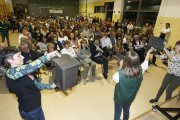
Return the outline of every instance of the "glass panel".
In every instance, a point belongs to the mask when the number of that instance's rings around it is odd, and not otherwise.
[[[94,9],[94,13],[104,13],[105,11],[105,7],[103,6],[95,6]]]
[[[127,19],[129,21],[136,21],[137,17],[137,12],[124,12],[124,19]]]
[[[139,6],[139,0],[125,0],[125,10],[137,10]]]
[[[147,11],[158,12],[160,7],[161,1],[162,0],[142,0],[141,10],[143,11]]]

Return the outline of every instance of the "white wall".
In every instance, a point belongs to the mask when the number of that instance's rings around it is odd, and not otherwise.
[[[158,16],[161,17],[171,17],[180,18],[180,0],[162,0],[161,5]]]

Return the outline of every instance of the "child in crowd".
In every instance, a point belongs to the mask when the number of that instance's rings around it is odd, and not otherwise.
[[[73,57],[77,57],[77,55],[76,55],[74,50],[71,46],[71,44],[69,40],[65,41],[64,42],[64,47],[61,52],[63,54],[67,54]]]
[[[90,69],[92,72],[92,80],[94,81],[96,78],[96,74],[95,76],[96,70],[96,64],[95,62],[91,60],[91,55],[90,50],[87,45],[87,41],[85,40],[81,40],[81,44],[80,47],[77,52],[77,56],[80,61],[82,66],[83,66],[85,70],[83,72],[83,82],[85,85],[87,81],[87,77]]]

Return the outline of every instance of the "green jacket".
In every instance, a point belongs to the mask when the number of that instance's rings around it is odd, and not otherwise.
[[[114,101],[117,103],[122,104],[120,105],[130,104],[132,103],[140,87],[142,81],[143,79],[142,70],[141,68],[141,72],[139,76],[134,78],[126,77],[124,73],[122,72],[124,72],[122,68],[120,71],[119,69],[119,82],[116,84],[114,94]]]

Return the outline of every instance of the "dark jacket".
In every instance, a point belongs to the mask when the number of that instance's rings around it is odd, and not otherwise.
[[[93,60],[95,56],[100,52],[96,50],[96,46],[95,45],[91,45],[93,46],[90,46],[91,58]],[[102,49],[102,47],[100,45],[99,47]]]

